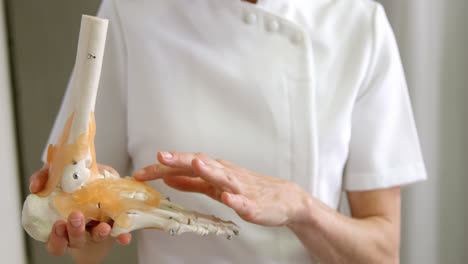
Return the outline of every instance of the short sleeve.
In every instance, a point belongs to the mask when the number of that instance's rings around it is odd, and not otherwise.
[[[402,65],[395,38],[382,6],[376,4],[374,23],[373,50],[372,58],[369,64],[368,73],[359,92],[352,114],[352,124],[349,154],[344,174],[344,189],[348,191],[358,191],[387,188],[409,184],[426,178],[426,173],[412,111]]]
[[[104,0],[98,12],[97,16],[109,19],[109,26],[107,36],[100,82],[96,102],[95,113],[97,130],[96,131],[95,143],[97,162],[111,166],[121,173],[127,173],[129,162],[127,147],[127,71],[126,54],[124,38],[117,11],[113,1]],[[69,101],[69,84],[67,89],[47,144],[54,144],[61,133],[65,123],[64,105]],[[45,162],[47,154],[47,146],[41,159]]]

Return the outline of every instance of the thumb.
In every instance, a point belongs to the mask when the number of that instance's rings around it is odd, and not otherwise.
[[[39,171],[34,173],[30,178],[30,185],[29,190],[30,188],[31,193],[36,193],[41,191],[45,186],[48,179],[49,169],[49,165],[45,164]]]

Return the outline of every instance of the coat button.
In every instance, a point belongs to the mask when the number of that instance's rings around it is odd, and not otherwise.
[[[302,33],[298,33],[300,32],[293,34],[290,39],[293,44],[297,44],[297,45],[301,43],[303,41],[303,37]]]
[[[244,16],[244,22],[248,24],[254,24],[257,20],[257,18],[256,14],[252,13],[246,13]]]
[[[266,30],[269,32],[274,32],[278,31],[279,27],[279,25],[278,21],[274,20],[270,21],[270,22],[266,24]]]

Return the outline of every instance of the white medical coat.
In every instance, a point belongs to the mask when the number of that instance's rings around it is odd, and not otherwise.
[[[371,0],[261,0],[255,5],[237,0],[104,0],[98,15],[111,19],[96,109],[97,132],[96,143],[98,162],[110,165],[123,172],[130,166],[136,169],[155,163],[157,151],[203,152],[214,158],[221,158],[257,172],[296,182],[311,194],[336,210],[343,191],[371,190],[412,183],[426,177],[404,76],[395,39],[382,7]],[[185,207],[233,220],[242,227],[240,236],[231,241],[221,237],[199,237],[188,233],[176,238],[159,231],[141,231],[138,238],[140,263],[310,263],[310,258],[301,243],[287,228],[263,227],[244,222],[230,208],[201,195],[174,191],[160,182],[152,182],[159,192]],[[62,129],[65,119],[61,110],[50,138],[52,144]]]

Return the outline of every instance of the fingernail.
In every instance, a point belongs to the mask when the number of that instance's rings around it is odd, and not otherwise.
[[[135,176],[139,177],[137,176],[143,176],[145,174],[145,170],[144,169],[140,169],[136,171],[135,170],[134,176]]]
[[[32,187],[34,183],[34,181],[33,179],[30,183],[29,188],[30,192],[33,193],[33,191]]]
[[[62,237],[65,235],[65,224],[61,223],[61,224],[56,225],[55,231],[57,236]]]
[[[104,238],[109,234],[105,233],[100,233],[99,231],[98,235],[100,238]]]
[[[163,158],[168,159],[170,159],[174,156],[169,152],[160,152]]]
[[[207,165],[203,162],[203,161],[199,159],[198,162],[199,160],[200,165],[205,166]]]
[[[76,228],[80,227],[82,222],[83,221],[79,218],[75,218],[77,219],[71,219],[70,221],[72,226]]]

